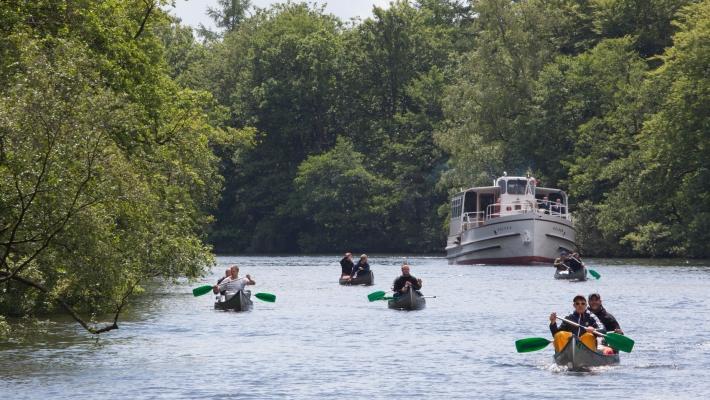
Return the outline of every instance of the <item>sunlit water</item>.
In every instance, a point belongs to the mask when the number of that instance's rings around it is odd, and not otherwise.
[[[182,398],[186,399],[265,398],[444,398],[545,399],[576,398],[693,399],[710,394],[710,320],[709,316],[710,263],[587,260],[587,264],[602,275],[601,280],[576,283],[553,280],[553,267],[448,266],[444,258],[408,257],[414,275],[424,280],[423,293],[437,298],[427,299],[427,309],[412,312],[388,310],[384,301],[368,302],[366,295],[377,290],[387,290],[398,273],[401,257],[370,257],[376,281],[373,287],[344,287],[337,284],[340,267],[338,256],[306,256],[298,257],[220,257],[212,275],[199,282],[168,287],[141,299],[120,323],[120,329],[104,335],[98,341],[74,323],[55,320],[37,328],[39,332],[27,339],[0,345],[0,399],[115,398]],[[599,291],[608,310],[616,316],[628,336],[637,342],[632,353],[622,353],[621,365],[583,373],[572,373],[553,365],[552,346],[534,353],[516,354],[513,341],[520,338],[540,336],[549,338],[548,321],[549,312],[570,313],[572,296]],[[277,303],[255,302],[251,313],[214,312],[212,296],[192,297],[192,287],[214,282],[233,261],[258,281],[253,291],[277,294]]]

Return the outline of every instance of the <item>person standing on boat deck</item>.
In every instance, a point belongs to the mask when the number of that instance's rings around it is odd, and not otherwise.
[[[226,300],[228,300],[235,294],[240,291],[243,291],[247,285],[255,285],[255,282],[248,273],[244,278],[238,278],[239,271],[239,267],[235,265],[230,268],[230,277],[226,279],[220,284],[213,287],[213,292],[218,293],[225,292]]]
[[[554,204],[553,202],[550,208],[553,215],[561,215],[565,214],[565,206],[561,203],[561,199],[557,198]]]
[[[369,274],[370,270],[370,266],[368,262],[368,257],[366,254],[362,254],[358,263],[354,266],[352,274],[351,273],[352,278],[356,278],[357,276]]]
[[[614,332],[620,334],[624,334],[616,318],[603,307],[601,298],[598,293],[593,293],[588,296],[589,311],[595,315],[601,322],[604,329],[608,332]]]
[[[544,196],[539,208],[543,210],[544,214],[549,214],[550,208],[550,204],[549,197],[546,195]]]
[[[403,294],[408,292],[412,287],[416,290],[420,290],[422,286],[422,280],[416,278],[410,274],[410,266],[407,264],[403,264],[401,268],[402,275],[394,280],[393,284],[393,288],[394,296],[397,297]]]
[[[352,253],[348,252],[347,252],[341,260],[340,262],[341,268],[341,278],[348,278],[353,274],[354,264],[352,260]]]
[[[558,328],[557,321],[557,315],[554,311],[549,315],[550,323],[549,327],[554,339],[554,344],[556,352],[561,351],[573,335],[579,337],[582,342],[591,349],[596,351],[597,347],[596,339],[593,333],[596,330],[605,332],[601,321],[587,309],[587,305],[586,298],[582,295],[576,295],[573,299],[573,305],[574,309],[573,313],[564,318],[580,325],[579,327],[563,322]]]

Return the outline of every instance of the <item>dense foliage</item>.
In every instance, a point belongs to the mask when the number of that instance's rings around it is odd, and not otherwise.
[[[358,250],[377,251],[441,251],[448,191],[486,182],[503,173],[534,173],[548,186],[562,187],[572,195],[581,245],[587,254],[708,257],[708,190],[704,184],[708,171],[703,142],[707,140],[706,59],[707,1],[677,0],[556,0],[396,1],[387,9],[375,8],[371,19],[347,24],[317,8],[296,2],[261,10],[248,7],[249,1],[223,1],[218,33],[208,34],[202,58],[178,78],[194,88],[209,90],[229,112],[229,127],[253,132],[253,146],[223,158],[227,184],[210,238],[220,252],[278,252]],[[243,16],[228,25],[223,16],[236,14]]]
[[[92,333],[116,328],[118,315],[130,297],[155,278],[196,277],[213,261],[210,248],[204,244],[204,228],[211,218],[207,211],[215,206],[222,182],[218,168],[218,159],[210,146],[225,142],[228,133],[216,131],[206,108],[212,101],[209,93],[182,88],[170,77],[162,40],[165,31],[171,30],[171,19],[154,3],[139,1],[67,2],[49,1],[4,1],[0,7],[0,290],[0,314],[12,316],[63,308]],[[105,313],[114,313],[113,322],[103,326],[93,324]]]

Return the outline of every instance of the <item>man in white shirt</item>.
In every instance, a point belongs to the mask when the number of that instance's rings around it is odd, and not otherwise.
[[[233,265],[230,269],[231,275],[222,281],[219,285],[215,285],[213,288],[213,293],[218,293],[225,292],[226,299],[229,300],[232,296],[238,292],[243,290],[248,285],[255,285],[255,282],[248,273],[244,278],[238,278],[239,268],[237,265]]]

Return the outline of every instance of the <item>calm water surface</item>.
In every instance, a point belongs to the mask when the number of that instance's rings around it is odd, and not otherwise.
[[[710,394],[710,322],[709,318],[710,264],[674,261],[652,265],[648,261],[587,260],[587,264],[602,275],[601,280],[576,283],[553,280],[553,267],[448,266],[444,258],[409,257],[413,274],[424,281],[423,293],[438,296],[427,300],[427,309],[411,312],[388,310],[384,301],[369,303],[365,295],[377,290],[387,290],[398,273],[402,257],[370,257],[376,281],[373,287],[344,287],[336,284],[340,269],[337,256],[306,256],[298,257],[220,257],[212,275],[199,282],[161,288],[158,293],[141,299],[120,323],[120,329],[101,336],[100,341],[82,331],[74,322],[48,321],[38,333],[22,341],[0,344],[0,399],[86,398],[172,398],[176,399],[273,398],[435,398],[554,399],[574,397],[652,399],[693,399]],[[572,296],[600,291],[606,308],[615,315],[636,345],[632,354],[622,353],[621,365],[575,374],[553,365],[552,346],[534,353],[518,354],[513,347],[515,339],[538,336],[549,337],[548,320],[549,312],[570,313]],[[255,302],[253,311],[241,314],[213,311],[213,296],[192,297],[191,287],[214,282],[228,264],[236,262],[258,282],[254,290],[277,294],[277,303]]]

